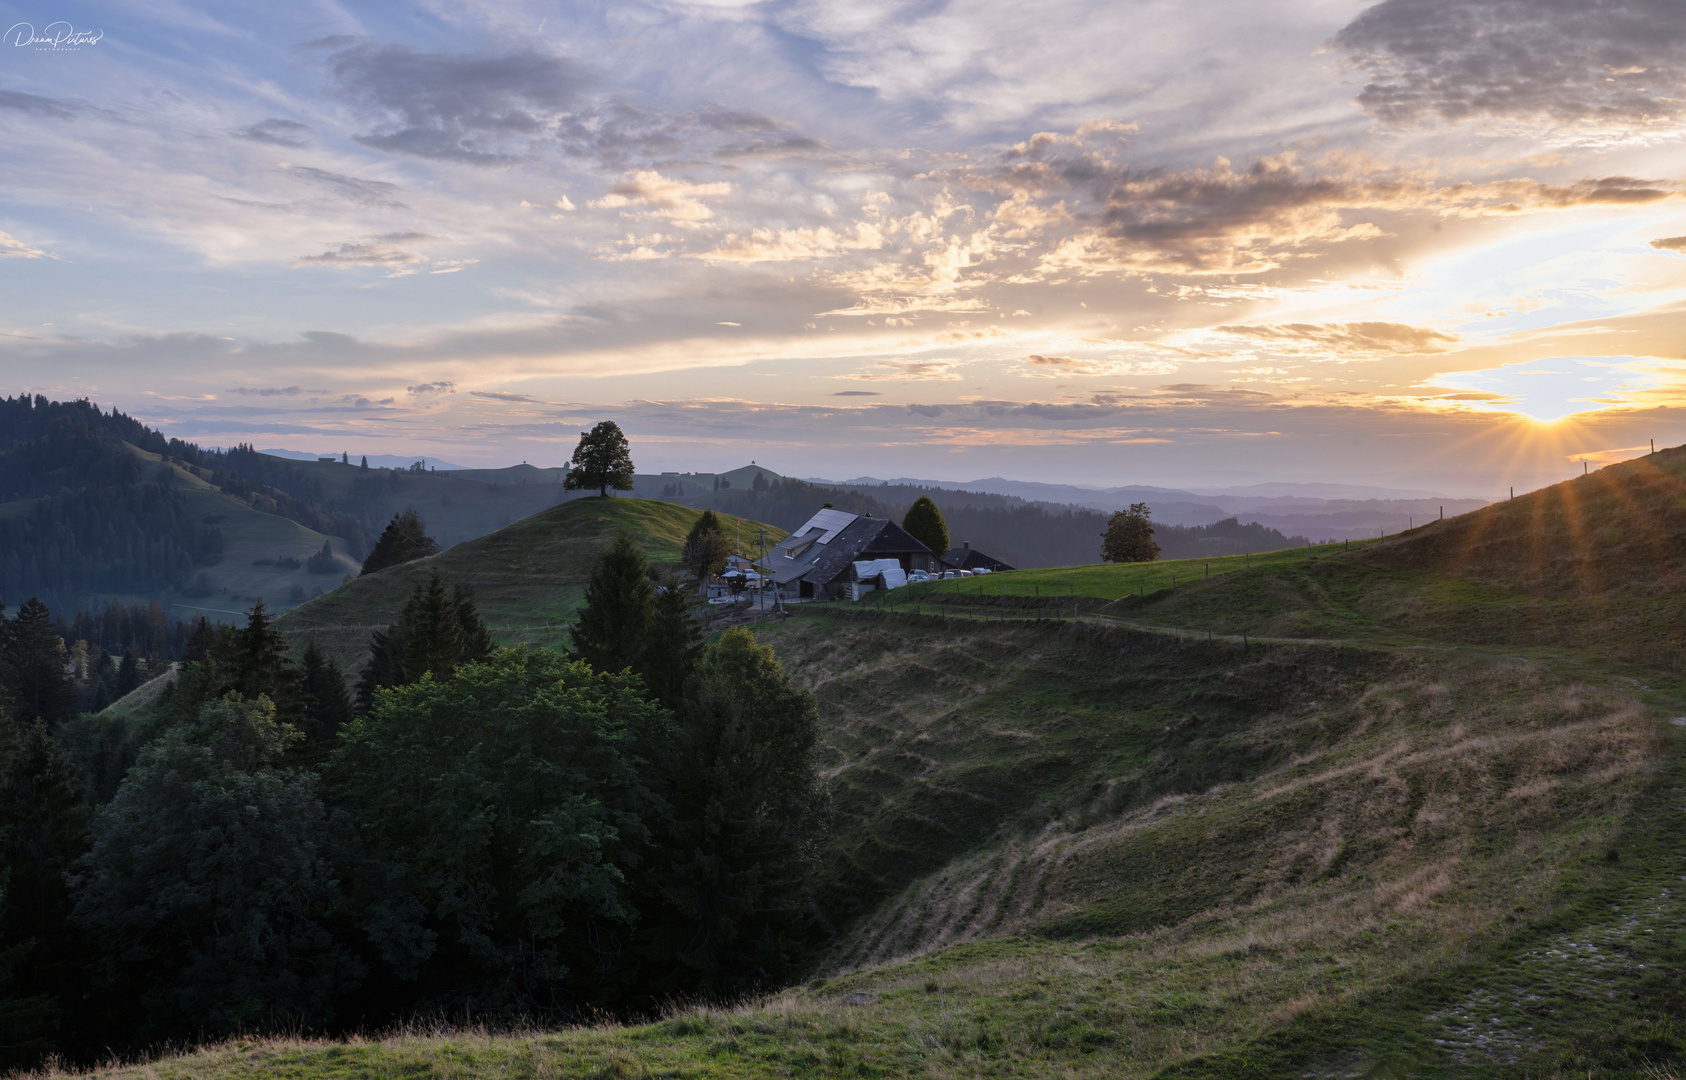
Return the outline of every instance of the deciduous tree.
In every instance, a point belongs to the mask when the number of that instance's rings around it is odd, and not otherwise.
[[[643,818],[653,811],[628,749],[663,716],[627,676],[601,673],[547,651],[504,650],[486,663],[465,665],[447,680],[426,679],[381,695],[372,712],[347,727],[329,765],[332,787],[359,832],[366,861],[355,873],[359,919],[384,964],[401,979],[425,977],[439,1006],[472,1001],[481,1009],[511,1008],[554,1018],[581,998],[567,983],[585,965],[612,964],[613,949],[597,950],[634,917],[626,877],[648,835]]]
[[[1160,549],[1153,539],[1154,532],[1151,520],[1151,510],[1147,502],[1131,504],[1128,509],[1113,513],[1103,537],[1103,560],[1110,562],[1133,562],[1152,561],[1160,558]]]
[[[598,489],[601,497],[608,497],[609,489],[632,490],[634,483],[634,465],[630,455],[629,443],[617,424],[611,421],[601,421],[588,432],[582,432],[580,441],[573,454],[564,483],[565,490],[583,490]]]
[[[902,521],[902,528],[940,557],[948,552],[951,543],[946,523],[938,506],[929,496],[920,496],[909,508]]]
[[[111,803],[95,812],[90,851],[78,862],[76,918],[115,961],[107,977],[150,1009],[144,1034],[155,1038],[330,1021],[335,1000],[358,981],[360,969],[323,927],[337,900],[336,879],[327,857],[327,819],[313,773],[283,766],[283,753],[299,733],[279,721],[267,697],[251,701],[232,695],[206,706],[193,721],[176,725],[144,749]]]

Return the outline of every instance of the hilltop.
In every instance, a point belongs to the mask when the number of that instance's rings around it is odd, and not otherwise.
[[[393,622],[414,588],[436,568],[473,590],[476,604],[500,643],[565,644],[566,625],[574,616],[598,549],[622,528],[631,531],[652,564],[676,569],[684,538],[703,511],[655,500],[589,497],[554,505],[488,534],[447,548],[439,554],[353,579],[335,591],[292,609],[276,625],[294,641],[314,638],[350,671],[363,664],[370,633]],[[769,546],[786,535],[784,531],[758,522],[727,517],[722,520],[734,541],[740,534],[752,555],[764,530]]]

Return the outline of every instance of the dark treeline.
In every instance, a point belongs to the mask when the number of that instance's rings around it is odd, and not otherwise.
[[[99,595],[162,596],[191,590],[196,573],[221,561],[225,541],[215,515],[192,516],[177,482],[126,447],[125,443],[193,471],[196,476],[257,510],[282,516],[323,534],[344,537],[351,557],[363,559],[386,520],[381,501],[409,481],[399,471],[373,469],[355,479],[346,493],[332,498],[298,465],[242,445],[226,450],[210,450],[165,436],[115,409],[106,413],[88,401],[55,402],[38,395],[0,398],[0,501],[25,504],[0,517],[0,599],[38,596],[53,609],[68,609]]]
[[[0,502],[30,501],[24,509],[0,517],[0,598],[39,595],[58,607],[91,593],[160,593],[182,582],[194,568],[220,560],[224,539],[215,524],[192,519],[179,491],[162,484],[143,482],[142,461],[122,448],[118,439],[151,435],[155,444],[163,439],[121,413],[104,414],[87,403],[57,403],[23,397],[0,399]]]
[[[1031,502],[1012,496],[890,484],[861,489],[835,487],[784,478],[762,487],[723,490],[688,499],[737,516],[766,522],[786,530],[798,528],[825,502],[847,512],[900,520],[920,496],[930,497],[940,508],[954,546],[969,542],[973,547],[1018,568],[1090,564],[1101,562],[1101,541],[1110,515],[1096,510]],[[1244,525],[1232,518],[1209,525],[1190,527],[1155,524],[1153,533],[1165,559],[1268,551],[1308,544],[1305,537],[1291,537],[1256,523]]]
[[[815,765],[815,705],[750,633],[738,629],[705,646],[688,585],[656,579],[633,538],[622,535],[600,555],[568,652],[496,649],[469,593],[436,573],[418,586],[395,623],[375,638],[355,705],[344,672],[312,644],[292,653],[259,602],[240,627],[192,623],[184,642],[157,607],[80,615],[70,623],[102,646],[181,648],[181,662],[149,704],[101,716],[78,714],[63,630],[34,599],[0,625],[0,1069],[34,1067],[53,1054],[78,1064],[173,1042],[261,1030],[348,1031],[434,1015],[494,1024],[650,1014],[677,996],[734,997],[791,977],[820,925],[809,898],[828,805]]]

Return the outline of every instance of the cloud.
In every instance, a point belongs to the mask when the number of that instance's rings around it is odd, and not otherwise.
[[[371,113],[376,129],[355,137],[363,145],[391,152],[478,165],[507,164],[522,156],[535,140],[556,136],[569,110],[579,105],[590,81],[582,68],[571,60],[531,50],[476,54],[414,51],[403,46],[359,44],[331,55],[327,62],[342,95]]]
[[[281,118],[269,118],[241,129],[235,133],[241,138],[291,148],[304,147],[307,142],[305,136],[311,129],[305,124]]]
[[[398,245],[438,239],[421,233],[401,232],[370,237],[357,241],[347,241],[337,248],[318,255],[301,257],[293,261],[292,266],[297,267],[315,265],[342,266],[368,266],[402,268],[425,261],[424,256]]]
[[[1650,242],[1650,246],[1656,249],[1686,253],[1686,236],[1673,237],[1657,239]]]
[[[256,388],[238,387],[230,388],[227,393],[245,396],[269,397],[278,396],[297,396],[303,392],[300,387],[295,385],[282,388]]]
[[[1101,359],[1084,359],[1031,353],[1026,359],[1027,369],[1022,369],[1016,373],[1027,377],[1048,378],[1076,376],[1168,375],[1179,370],[1180,364],[1169,360],[1129,360],[1117,358]]]
[[[283,164],[279,167],[288,173],[328,189],[352,202],[371,207],[404,209],[406,205],[391,196],[399,190],[398,186],[388,182],[364,179],[306,166]]]
[[[1050,155],[1029,165],[1015,164],[982,172],[957,171],[949,175],[957,182],[1021,192],[1077,196],[1104,206],[1099,212],[1074,217],[1077,228],[1042,251],[1035,268],[1005,279],[1010,283],[1027,284],[1111,274],[1169,273],[1214,275],[1262,273],[1330,250],[1338,245],[1390,237],[1371,217],[1403,215],[1472,218],[1586,206],[1637,206],[1679,198],[1681,183],[1616,175],[1552,184],[1525,177],[1472,182],[1447,182],[1430,166],[1387,164],[1363,155],[1331,153],[1309,164],[1287,152],[1257,159],[1241,168],[1220,157],[1209,167],[1172,171],[1137,168],[1089,153],[1078,157]]]
[[[45,258],[53,258],[46,251],[29,245],[4,232],[0,232],[0,258],[24,258],[28,259]]]
[[[468,392],[473,396],[507,403],[546,404],[540,400],[527,395],[509,392],[476,390]],[[411,386],[410,391],[415,394],[419,389]]]
[[[755,228],[746,237],[730,232],[713,249],[700,253],[699,257],[716,262],[770,262],[822,258],[853,251],[875,250],[884,246],[885,238],[878,228],[867,222],[856,223],[853,236],[828,227],[788,229]]]
[[[959,369],[964,365],[964,361],[951,358],[917,359],[910,358],[884,361],[871,365],[866,369],[842,377],[865,381],[956,381],[960,379]]]
[[[1215,327],[1216,332],[1269,343],[1280,351],[1304,355],[1331,353],[1336,355],[1365,357],[1400,354],[1430,354],[1443,352],[1462,341],[1458,336],[1422,327],[1386,322],[1352,322],[1354,323],[1238,325]]]
[[[879,392],[859,390],[847,390],[835,392],[830,396],[849,397],[882,396]]]
[[[1686,107],[1681,91],[1686,75],[1686,20],[1675,0],[1385,0],[1366,10],[1336,35],[1332,43],[1372,77],[1357,98],[1367,111],[1386,122],[1412,125],[1475,119],[1538,121],[1623,127],[1649,126],[1677,121]]]
[[[39,118],[50,119],[73,119],[81,109],[80,105],[64,100],[44,97],[17,91],[0,90],[0,108],[17,110]]]
[[[705,221],[713,217],[713,209],[701,200],[703,196],[729,195],[733,187],[729,182],[695,183],[665,177],[653,170],[637,170],[628,173],[600,199],[593,201],[590,205],[597,208],[616,209],[645,206],[655,215],[676,223]]]
[[[945,411],[944,406],[932,404],[911,404],[907,406],[907,412],[928,418],[934,418],[942,415]]]
[[[408,393],[415,396],[422,396],[438,394],[443,395],[456,393],[456,384],[450,381],[440,380],[406,387]]]

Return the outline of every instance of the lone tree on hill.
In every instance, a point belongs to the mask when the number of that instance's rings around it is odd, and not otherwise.
[[[951,543],[945,520],[936,503],[928,496],[922,496],[911,505],[902,521],[902,528],[940,557],[950,550]]]
[[[440,551],[439,544],[427,535],[424,521],[414,508],[409,508],[395,516],[383,532],[363,565],[360,576],[367,575],[397,565],[436,554]]]
[[[629,443],[617,424],[611,421],[601,421],[588,432],[581,433],[581,439],[573,454],[564,483],[565,490],[587,490],[598,488],[601,497],[609,497],[609,489],[632,490],[634,485],[634,465],[630,455]]]
[[[1151,521],[1151,510],[1146,502],[1131,504],[1129,509],[1116,512],[1109,521],[1107,530],[1103,535],[1103,560],[1109,562],[1137,562],[1158,560],[1162,551],[1153,539],[1154,533]]]

